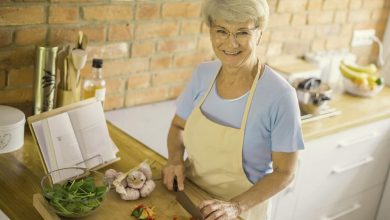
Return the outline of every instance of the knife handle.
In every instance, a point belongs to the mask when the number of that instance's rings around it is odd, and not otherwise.
[[[175,175],[173,182],[173,190],[176,192],[180,191],[178,189],[178,185],[176,176]]]

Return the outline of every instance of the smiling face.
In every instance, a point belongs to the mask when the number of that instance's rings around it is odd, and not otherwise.
[[[256,48],[261,36],[261,32],[256,27],[252,21],[242,22],[230,22],[222,20],[215,20],[210,28],[210,33],[212,45],[214,51],[216,55],[221,61],[224,66],[227,67],[237,68],[250,63],[257,60],[256,53]]]

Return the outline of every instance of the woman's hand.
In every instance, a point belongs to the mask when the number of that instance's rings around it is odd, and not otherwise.
[[[199,207],[202,213],[206,220],[212,220],[216,219],[221,220],[233,220],[237,219],[241,212],[240,205],[236,202],[227,202],[219,200],[213,199],[211,200],[207,200],[202,202]]]
[[[185,169],[184,162],[174,163],[172,163],[168,162],[166,166],[162,169],[163,182],[169,190],[173,190],[173,181],[176,175],[177,180],[178,188],[180,191],[184,190],[184,173]]]

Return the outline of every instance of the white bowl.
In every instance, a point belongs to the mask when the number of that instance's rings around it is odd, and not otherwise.
[[[24,142],[24,134],[25,116],[23,112],[18,109],[8,106],[0,105],[0,153],[8,153],[19,149],[23,146]]]
[[[384,86],[384,82],[382,85],[378,85],[373,89],[368,88],[368,86],[364,85],[360,86],[352,82],[350,79],[343,77],[344,90],[348,93],[356,96],[367,97],[369,98],[374,96],[378,94],[383,88]]]

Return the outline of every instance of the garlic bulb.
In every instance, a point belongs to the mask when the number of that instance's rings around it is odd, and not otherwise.
[[[124,179],[119,183],[125,187],[129,186],[128,185],[125,177]],[[119,172],[121,171],[117,172],[116,178],[115,179],[119,178],[122,174],[123,176],[123,172]]]
[[[140,198],[140,194],[139,190],[135,189],[134,189],[127,187],[126,189],[126,193],[120,195],[120,197],[124,200],[135,200],[139,198]]]
[[[144,174],[140,171],[136,170],[137,171],[133,171],[130,173],[129,174],[126,179],[127,181],[128,186],[135,189],[139,189],[142,188],[146,180],[146,178]]]
[[[116,177],[118,172],[117,172],[113,169],[109,169],[105,171],[105,175],[104,178],[107,183],[111,185]]]

